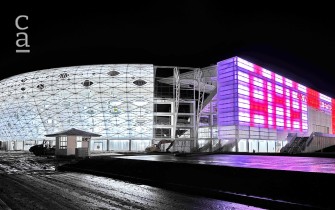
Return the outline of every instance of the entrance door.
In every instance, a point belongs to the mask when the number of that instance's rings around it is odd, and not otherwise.
[[[101,142],[94,142],[94,145],[93,150],[96,151],[102,151],[103,147],[102,149],[103,143]]]

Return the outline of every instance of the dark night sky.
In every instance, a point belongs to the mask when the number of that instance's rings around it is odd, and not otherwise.
[[[301,5],[290,5],[272,1],[265,5],[252,3],[245,4],[239,0],[229,4],[225,1],[156,1],[109,1],[110,5],[104,5],[81,3],[76,5],[56,4],[51,3],[36,5],[31,4],[23,5],[19,3],[13,6],[1,6],[0,69],[0,79],[12,76],[16,74],[42,69],[77,65],[119,63],[152,63],[156,65],[173,65],[197,67],[204,67],[236,55],[335,98],[335,85],[333,73],[335,69],[334,55],[335,49],[334,17],[331,5],[305,3]],[[15,54],[16,47],[15,43],[17,30],[14,23],[16,16],[26,13],[29,17],[27,30],[31,54]]]

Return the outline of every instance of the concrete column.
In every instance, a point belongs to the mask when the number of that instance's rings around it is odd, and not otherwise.
[[[256,152],[259,152],[259,147],[260,149],[259,144],[259,140],[257,140],[257,147],[258,151]]]
[[[91,139],[88,139],[87,144],[88,144],[87,147],[87,155],[90,156],[91,152],[91,145],[90,147],[91,142],[90,144]]]
[[[236,147],[235,152],[239,152],[238,144],[239,140],[239,139],[236,138],[235,141],[235,149]]]
[[[7,141],[6,150],[9,151],[10,149],[11,141]]]

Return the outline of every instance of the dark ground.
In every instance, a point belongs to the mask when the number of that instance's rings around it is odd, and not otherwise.
[[[123,154],[117,153],[92,154],[91,158],[78,160],[72,159],[63,159],[52,157],[38,157],[26,152],[0,152],[0,210],[17,209],[21,210],[32,209],[199,209],[257,209],[261,208],[270,209],[334,209],[333,198],[331,191],[335,187],[334,178],[335,178],[333,153],[322,153],[323,157],[314,157],[318,154],[305,154],[305,157],[293,156],[284,156],[280,154],[209,154],[159,154],[149,155],[142,153]],[[319,169],[325,173],[316,173]]]
[[[164,188],[221,199],[227,200],[268,209],[334,209],[335,207],[333,196],[329,191],[335,188],[334,178],[335,174],[281,170],[275,170],[251,168],[201,164],[196,164],[181,162],[174,162],[154,161],[130,159],[126,157],[95,156],[88,159],[82,160],[74,164],[66,164],[58,168],[61,171],[73,171],[89,173],[125,180],[138,183],[143,183]],[[328,157],[333,155],[328,153]],[[184,158],[188,158],[186,154]]]
[[[63,164],[77,162],[74,160],[56,159],[52,157],[36,157],[30,153],[17,151],[6,152],[0,151],[0,210],[70,210],[123,209],[164,210],[179,209],[198,209],[249,210],[261,209],[256,207],[203,196],[174,191],[140,183],[137,183],[84,173],[58,171],[54,169]],[[114,167],[110,165],[107,167]]]

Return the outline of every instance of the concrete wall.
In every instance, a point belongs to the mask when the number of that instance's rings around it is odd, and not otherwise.
[[[67,149],[56,149],[55,154],[57,156],[66,156],[67,154]]]
[[[310,144],[305,148],[304,152],[313,152],[324,149],[324,148],[329,147],[335,145],[335,136],[319,135],[314,135],[314,136]]]
[[[322,111],[314,109],[315,108],[308,107],[308,135],[309,135],[313,132],[321,132],[326,134],[330,134],[332,131],[331,132],[332,126],[332,122],[331,115],[327,114]]]

